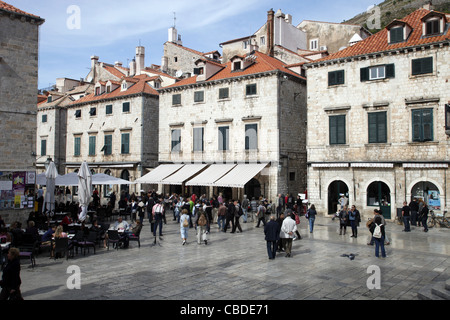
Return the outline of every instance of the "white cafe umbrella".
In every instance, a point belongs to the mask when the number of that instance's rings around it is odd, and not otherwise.
[[[79,170],[78,175],[79,182],[78,183],[78,199],[82,210],[79,215],[79,219],[82,223],[86,219],[87,211],[88,206],[90,202],[92,194],[92,176],[90,170],[86,161],[83,161]]]
[[[55,165],[53,161],[51,161],[45,173],[46,181],[45,207],[45,210],[50,212],[54,211],[55,207],[55,181],[58,175],[58,173]]]

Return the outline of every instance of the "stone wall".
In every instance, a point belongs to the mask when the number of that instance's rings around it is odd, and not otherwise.
[[[43,20],[31,20],[27,18],[0,12],[0,115],[1,119],[0,126],[1,130],[0,137],[0,171],[34,171],[34,154],[36,147],[36,115],[38,72],[38,29]],[[8,222],[15,220],[26,220],[29,210],[1,210],[0,215]]]

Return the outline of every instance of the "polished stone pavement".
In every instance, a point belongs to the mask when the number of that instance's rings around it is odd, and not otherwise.
[[[198,245],[195,241],[195,229],[190,229],[187,245],[182,246],[178,224],[170,219],[163,228],[164,238],[156,245],[152,245],[153,237],[150,232],[148,220],[144,221],[140,249],[135,241],[130,243],[130,248],[115,250],[97,249],[95,256],[92,250],[85,256],[78,254],[74,258],[53,260],[46,252],[39,255],[34,270],[27,261],[23,260],[21,273],[23,298],[27,300],[232,300],[370,300],[374,299],[389,300],[418,300],[418,291],[433,284],[443,283],[450,278],[450,229],[432,228],[427,234],[419,227],[412,227],[412,232],[402,232],[402,226],[390,221],[386,227],[392,243],[386,247],[388,257],[384,259],[375,258],[374,247],[366,244],[368,231],[363,223],[359,228],[359,238],[350,238],[349,227],[345,236],[337,233],[338,223],[327,217],[317,217],[314,233],[309,233],[306,219],[302,216],[300,228],[302,239],[293,242],[293,257],[287,259],[282,252],[273,260],[268,259],[262,228],[256,228],[254,223],[242,223],[243,232],[234,234],[219,232],[216,225],[211,228],[209,245]],[[79,266],[81,289],[69,289],[67,283],[74,284],[71,266]],[[368,289],[368,278],[373,283],[377,283],[373,278],[379,274],[380,289]],[[352,260],[342,255],[351,253],[356,257]],[[372,266],[379,267],[379,273],[373,273]]]

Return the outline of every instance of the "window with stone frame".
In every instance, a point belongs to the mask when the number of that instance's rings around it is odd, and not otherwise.
[[[220,88],[219,91],[219,99],[228,99],[229,97],[229,88]]]
[[[258,125],[256,124],[246,124],[245,127],[245,150],[254,150],[258,149]]]
[[[203,127],[199,127],[197,128],[193,128],[193,151],[203,152],[204,150],[204,129]]]
[[[195,91],[194,94],[194,102],[204,102],[204,91]]]
[[[333,145],[346,144],[346,115],[332,115],[334,116],[329,116],[329,141],[330,145]]]
[[[130,152],[130,133],[122,133],[121,136],[121,154],[129,154]]]
[[[43,156],[47,155],[47,141],[46,139],[42,139],[41,142],[41,154],[39,155]]]
[[[173,95],[172,96],[172,105],[181,105],[181,94],[175,94]]]
[[[80,156],[81,154],[81,137],[75,137],[74,140],[74,156]]]
[[[433,141],[433,109],[429,108],[424,109],[415,109],[411,111],[412,115],[412,142],[420,142]]]
[[[181,130],[179,129],[174,129],[172,130],[171,131],[171,152],[180,152],[181,150]]]
[[[255,84],[249,84],[247,85],[246,86],[246,96],[256,95],[257,93],[257,85]]]
[[[360,78],[361,82],[375,80],[391,78],[395,78],[395,65],[393,64],[388,64],[386,65],[382,65],[372,66],[360,69]]]
[[[104,139],[104,146],[101,151],[105,152],[104,153],[104,155],[111,155],[112,153],[112,134],[105,134]]]
[[[450,135],[450,104],[446,104],[445,107],[445,126],[446,134]]]
[[[390,36],[390,43],[396,43],[403,42],[404,40],[404,27],[394,27],[389,30]]]
[[[345,71],[343,70],[336,70],[338,71],[333,71],[328,73],[328,86],[340,85],[345,83]]]
[[[96,136],[89,136],[89,151],[88,155],[91,156],[95,156],[96,152]]]
[[[229,150],[229,126],[221,126],[223,127],[218,127],[218,150],[221,151],[225,151]]]
[[[424,58],[414,59],[412,61],[412,75],[417,75],[428,74],[433,73],[433,57],[428,57]]]
[[[368,125],[369,143],[387,143],[387,112],[373,112],[368,114]]]
[[[130,102],[123,102],[122,106],[123,108],[123,113],[127,113],[130,112]]]

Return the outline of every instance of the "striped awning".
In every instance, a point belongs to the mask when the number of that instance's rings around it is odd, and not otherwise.
[[[351,167],[358,168],[393,168],[395,164],[391,163],[351,163]]]
[[[236,164],[212,164],[206,169],[195,177],[190,180],[186,183],[186,186],[213,186],[215,182],[221,178],[236,166]]]
[[[192,177],[194,176],[202,170],[208,165],[206,164],[186,164],[179,170],[161,181],[161,184],[172,185],[181,185]]]
[[[137,179],[136,178],[136,183],[147,184],[161,184],[163,180],[177,171],[185,165],[183,164],[162,164],[150,172],[143,176]]]
[[[312,167],[321,168],[339,168],[348,167],[349,165],[349,163],[312,163],[311,165]]]
[[[446,163],[403,163],[403,168],[422,168],[426,169],[441,168],[448,168],[448,164]]]
[[[255,163],[251,164],[240,164],[236,165],[233,169],[213,184],[214,186],[223,187],[244,188],[245,184],[253,178],[266,167],[268,163]]]

